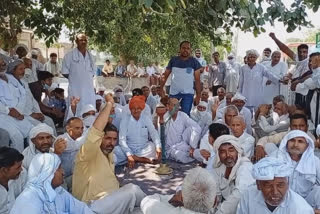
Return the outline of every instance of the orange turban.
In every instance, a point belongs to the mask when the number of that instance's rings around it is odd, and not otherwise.
[[[145,107],[145,97],[141,95],[137,96],[132,97],[132,98],[129,103],[129,108],[130,110],[134,107],[132,106],[137,106],[141,108],[143,110]]]

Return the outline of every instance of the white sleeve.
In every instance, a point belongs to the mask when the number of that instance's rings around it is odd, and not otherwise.
[[[313,89],[317,88],[317,84],[311,79],[313,78],[309,78],[307,79],[302,83],[297,84],[296,89],[296,93],[298,93],[303,95],[307,95],[309,90],[313,90]]]
[[[175,213],[179,213],[178,210],[176,211],[178,212],[174,212],[175,209],[177,209],[179,208],[175,208],[168,203],[168,201],[171,199],[167,196],[162,196],[158,194],[154,194],[146,197],[142,200],[140,205],[141,207],[142,212],[145,214],[159,214],[168,213],[172,214]]]
[[[263,131],[267,133],[272,133],[270,132],[274,131],[279,128],[279,124],[274,125],[270,125],[267,120],[264,116],[260,116],[259,123],[258,121],[259,126]]]

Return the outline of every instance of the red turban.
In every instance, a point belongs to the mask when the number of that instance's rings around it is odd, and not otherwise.
[[[129,103],[129,108],[130,110],[134,107],[132,106],[137,106],[141,108],[143,110],[145,107],[145,97],[141,95],[137,96],[132,97],[132,98]]]

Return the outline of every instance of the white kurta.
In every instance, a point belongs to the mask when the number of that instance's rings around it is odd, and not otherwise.
[[[246,156],[250,160],[254,153],[255,141],[254,137],[250,135],[245,132],[238,138],[239,140],[239,142],[244,151],[244,156]]]
[[[287,194],[284,200],[272,213],[268,208],[264,199],[262,192],[257,189],[257,186],[254,185],[244,192],[242,196],[237,210],[237,214],[303,214],[315,214],[311,206],[300,196],[296,193],[289,188]]]
[[[226,74],[224,81],[224,83],[226,86],[226,92],[230,92],[235,93],[237,90],[239,82],[239,74],[241,67],[242,66],[238,63],[235,63],[232,65],[228,63],[227,65]]]
[[[166,156],[172,159],[183,163],[187,163],[195,160],[189,156],[189,152],[191,148],[198,148],[198,143],[200,139],[201,129],[199,125],[186,114],[183,112],[179,111],[176,120],[170,119],[166,124],[165,128],[166,138]],[[166,122],[169,117],[168,111],[164,117]]]
[[[268,78],[264,77],[263,82],[263,103],[266,104],[272,104],[273,102],[273,98],[276,96],[280,95],[280,90],[281,84],[278,82],[273,82],[269,85],[266,85]],[[287,64],[283,62],[280,62],[272,67],[271,62],[270,62],[266,64],[266,68],[276,76],[280,79],[282,79],[285,74],[287,73],[288,69],[288,68]]]
[[[8,115],[9,113],[9,108],[14,108],[19,111],[25,107],[26,93],[21,89],[20,91],[19,87],[24,87],[20,84],[15,87],[13,84],[9,83],[15,79],[12,75],[5,75],[8,79],[8,83],[1,79],[0,80],[0,127],[1,128],[7,131],[10,137],[11,143],[11,147],[16,149],[20,152],[22,152],[24,148],[24,138],[27,138],[31,129],[33,126],[28,120],[26,117],[22,120],[18,120]]]
[[[27,179],[27,173],[25,169],[23,169],[18,178],[14,180],[9,180],[8,185],[8,192],[1,184],[0,187],[0,214],[9,214],[9,213],[15,202],[15,200],[23,190],[25,186]]]
[[[84,131],[83,135],[75,140],[70,137],[68,133],[64,133],[63,135],[59,135],[57,138],[57,140],[61,138],[66,140],[67,142],[67,146],[63,153],[60,156],[61,161],[61,165],[64,170],[64,176],[67,177],[73,174],[74,164],[74,162],[76,155],[80,148],[85,142],[87,136],[88,130],[88,129]]]
[[[44,203],[39,196],[38,192],[34,189],[26,188],[19,196],[16,200],[16,202],[11,210],[10,214],[20,214],[23,209],[23,213],[38,214],[51,213],[44,205]],[[69,193],[61,187],[59,187],[55,189],[56,194],[57,193],[54,201],[55,213],[64,214],[94,214],[85,203],[80,201],[75,198]]]
[[[62,74],[69,74],[68,81],[69,79],[68,94],[69,99],[66,105],[70,105],[70,99],[72,96],[79,97],[80,101],[76,107],[80,109],[76,112],[81,112],[84,106],[90,104],[96,107],[96,102],[94,89],[93,82],[93,77],[95,73],[96,69],[94,62],[93,56],[87,51],[84,57],[77,47],[73,49],[73,50],[65,55],[62,66]],[[76,115],[79,116],[81,115]]]
[[[131,155],[135,155],[141,157],[145,157],[151,159],[156,159],[156,148],[161,148],[161,144],[159,135],[152,122],[150,119],[141,115],[139,120],[134,119],[132,115],[126,115],[122,120],[120,125],[119,136],[119,143],[121,150],[115,148],[115,153],[117,161],[116,165],[117,164],[121,164],[127,160],[127,156]],[[151,137],[152,141],[149,140]]]
[[[277,114],[278,113],[273,112],[273,113],[276,117],[273,116],[273,119],[271,123],[263,116],[260,116],[257,122],[262,131],[260,135],[260,137],[266,136],[267,135],[271,135],[273,134],[282,132],[287,131],[290,125],[290,123],[289,114],[286,114],[279,117]],[[276,119],[276,120],[274,119],[275,117]]]
[[[238,90],[241,94],[247,98],[246,106],[257,108],[260,104],[263,104],[263,97],[261,96],[263,93],[263,78],[265,77],[276,83],[279,82],[279,78],[274,75],[264,66],[258,63],[251,69],[248,65],[242,65],[240,73],[239,86]]]
[[[247,158],[243,158],[237,161],[241,161],[239,166],[233,178],[226,179],[225,176],[226,166],[222,163],[219,168],[214,168],[213,172],[213,176],[215,177],[217,184],[218,189],[217,191],[217,195],[221,195],[225,200],[219,205],[218,209],[217,214],[231,213],[235,213],[241,196],[246,189],[251,185],[255,183],[255,179],[253,178],[251,174],[253,166],[251,162]]]

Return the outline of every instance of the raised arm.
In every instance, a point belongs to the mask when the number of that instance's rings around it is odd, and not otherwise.
[[[275,42],[282,52],[283,52],[287,55],[293,60],[295,61],[295,54],[288,46],[283,43],[277,38],[276,37],[274,33],[272,31],[269,35]]]

